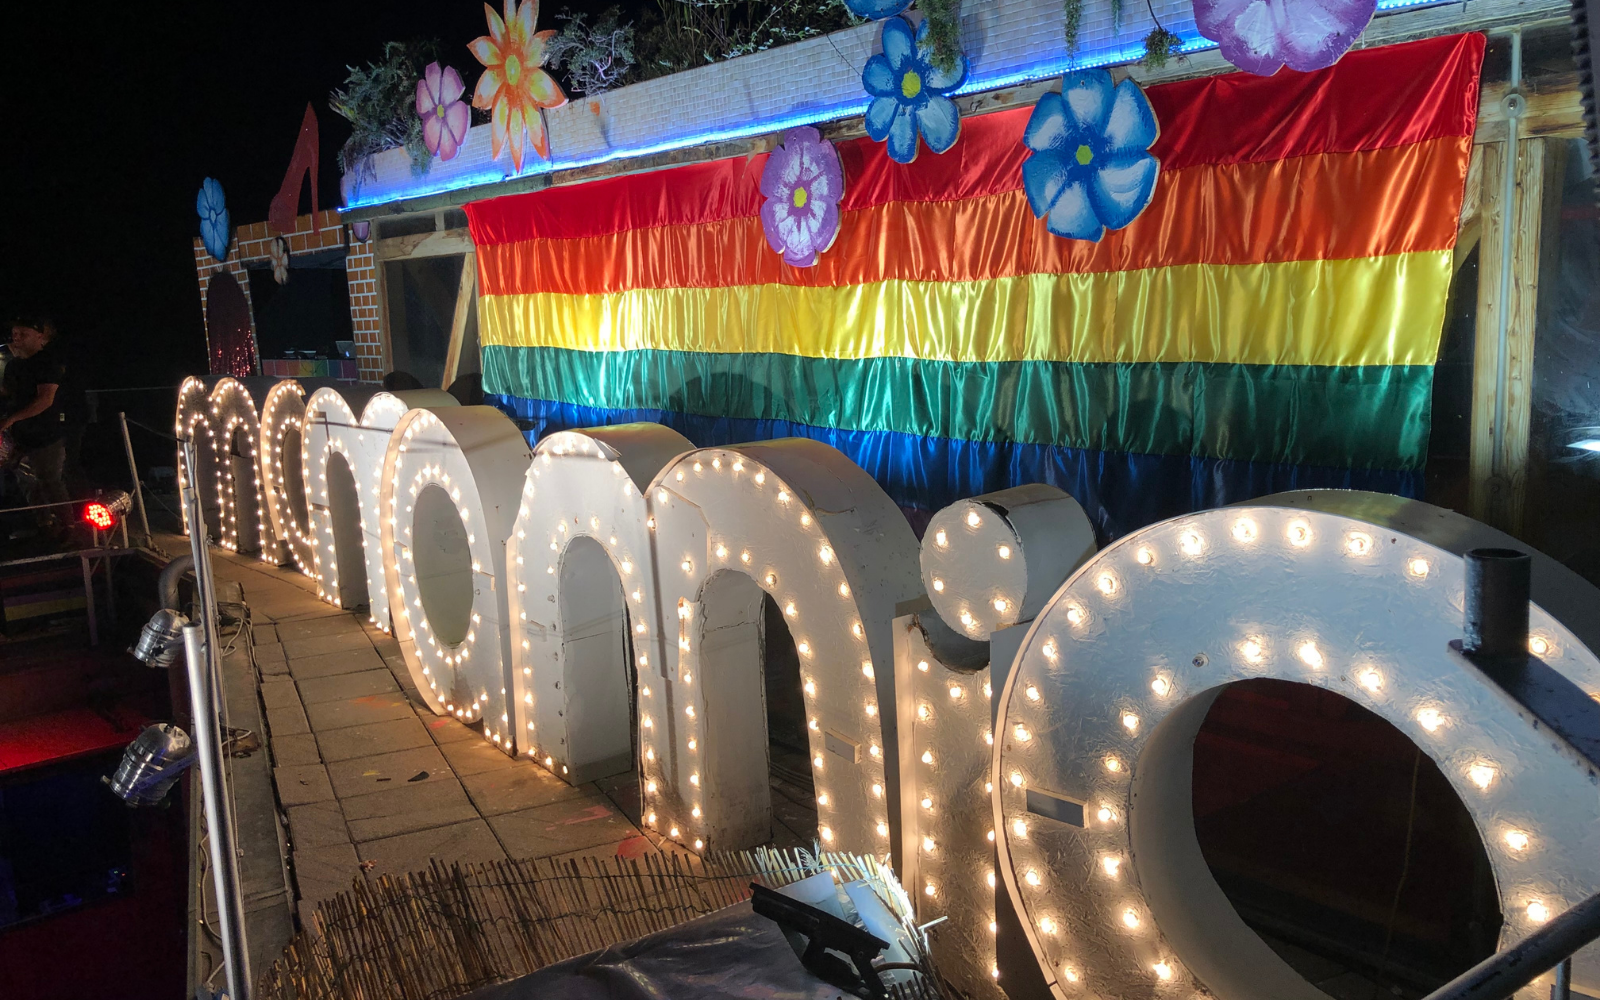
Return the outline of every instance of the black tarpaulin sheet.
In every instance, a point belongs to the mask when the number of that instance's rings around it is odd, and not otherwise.
[[[776,923],[753,913],[747,901],[663,931],[555,964],[512,981],[476,990],[464,1000],[786,1000],[837,1000],[843,993],[806,971]]]

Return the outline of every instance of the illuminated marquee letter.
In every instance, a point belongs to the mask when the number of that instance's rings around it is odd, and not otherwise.
[[[209,404],[212,458],[217,478],[218,501],[216,525],[218,544],[231,550],[269,555],[272,548],[269,527],[264,516],[262,486],[258,471],[258,448],[259,426],[254,402],[248,390],[236,378],[222,378],[211,390]]]
[[[513,423],[492,406],[470,406],[408,411],[391,434],[385,465],[382,541],[395,634],[418,691],[436,713],[449,714],[481,730],[486,738],[510,754],[515,742],[509,726],[509,642],[505,540],[512,531],[524,474],[531,456],[527,444]]]
[[[919,921],[948,918],[931,943],[942,972],[972,997],[1003,998],[995,979],[995,873],[991,785],[992,754],[990,640],[995,631],[1032,619],[1076,567],[1096,552],[1093,528],[1075,500],[1055,487],[1032,484],[960,501],[935,514],[923,535],[921,555],[922,583],[938,614],[909,615],[896,620],[896,679],[909,696],[902,700],[903,764],[909,815],[899,871],[917,903]]]
[[[303,574],[315,578],[315,572],[302,463],[302,437],[305,411],[305,395],[298,382],[290,379],[278,382],[268,393],[261,408],[259,459],[268,516],[273,535],[286,551],[279,554],[279,559],[290,559]]]
[[[395,392],[377,392],[367,402],[360,417],[360,427],[349,446],[357,461],[356,476],[360,489],[361,537],[370,620],[386,633],[393,630],[382,531],[383,520],[382,493],[390,437],[395,427],[408,411],[414,408],[436,410],[460,405],[455,398],[443,390],[421,389]]]
[[[303,421],[302,456],[314,574],[319,596],[337,606],[351,608],[367,603],[370,619],[387,631],[389,619],[381,553],[379,502],[381,475],[390,432],[408,408],[426,406],[457,406],[455,398],[440,390],[416,390],[398,395],[369,389],[324,387],[316,390],[307,401]]]
[[[770,596],[784,615],[799,657],[822,846],[885,856],[899,823],[891,622],[896,604],[916,595],[916,541],[901,512],[865,472],[827,445],[806,439],[786,439],[725,449],[704,449],[680,457],[658,477],[647,498],[655,524],[660,597],[670,630],[662,663],[651,667],[658,690],[640,698],[646,825],[696,849],[737,848],[765,842],[771,833],[761,661],[762,593]]]
[[[1234,1000],[1326,1000],[1244,924],[1212,878],[1195,838],[1191,800],[1192,745],[1212,701],[1228,684],[1255,678],[1276,678],[1334,691],[1384,718],[1430,756],[1453,787],[1482,836],[1505,915],[1500,947],[1519,941],[1545,919],[1600,889],[1600,808],[1589,767],[1526,719],[1511,698],[1447,648],[1462,632],[1464,560],[1415,537],[1339,514],[1253,504],[1178,518],[1125,536],[1078,571],[1034,623],[1001,696],[994,818],[1000,833],[1000,869],[1046,979],[1057,997],[1177,995],[1198,989]],[[1532,606],[1530,644],[1547,663],[1589,693],[1600,691],[1600,661],[1543,608]],[[1574,988],[1600,983],[1600,969],[1590,949],[1575,957]]]
[[[516,525],[507,545],[513,634],[514,730],[518,747],[573,785],[632,769],[635,725],[630,708],[636,686],[640,713],[649,713],[661,688],[652,665],[662,662],[660,607],[644,491],[667,463],[693,446],[677,432],[657,424],[629,424],[549,435],[538,443],[525,477]],[[656,751],[649,749],[644,764],[653,764]]]

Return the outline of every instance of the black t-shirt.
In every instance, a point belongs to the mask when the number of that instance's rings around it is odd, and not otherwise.
[[[4,370],[4,413],[10,414],[24,409],[35,400],[39,386],[49,384],[61,385],[65,378],[65,367],[54,353],[47,349],[25,359],[13,358]],[[61,439],[63,432],[60,391],[50,407],[38,415],[16,423],[10,429],[18,446],[25,449],[37,448]]]

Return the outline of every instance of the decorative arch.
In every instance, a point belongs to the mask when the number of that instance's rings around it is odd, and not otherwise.
[[[225,377],[215,384],[209,396],[210,443],[217,487],[217,541],[224,549],[266,555],[272,550],[272,538],[264,510],[258,458],[259,425],[254,401],[246,387],[233,377]]]
[[[457,400],[442,390],[423,389],[394,392],[380,391],[370,396],[361,412],[359,431],[346,438],[346,446],[355,460],[354,470],[360,501],[360,530],[370,621],[387,633],[392,629],[388,582],[385,565],[381,526],[382,520],[381,493],[390,434],[409,409],[433,409],[458,406]]]
[[[304,477],[302,437],[304,433],[305,393],[298,381],[286,379],[275,384],[264,399],[261,410],[259,456],[268,516],[273,535],[283,547],[276,555],[279,562],[289,558],[303,574],[314,578],[316,572]]]
[[[431,708],[479,728],[486,738],[508,753],[515,752],[509,717],[510,662],[505,541],[512,533],[523,478],[531,456],[523,436],[509,419],[491,406],[471,406],[406,412],[388,441],[383,498],[382,545],[396,636],[415,685]]]
[[[316,389],[306,401],[302,422],[301,455],[313,573],[319,597],[338,607],[353,608],[367,602],[366,560],[362,550],[361,467],[363,458],[357,438],[362,436],[357,410],[366,404],[375,390],[357,387],[346,389],[327,387]],[[376,473],[366,477],[375,483]]]
[[[175,415],[174,432],[180,443],[176,451],[177,474],[180,488],[193,482],[200,498],[203,516],[209,531],[219,531],[218,480],[210,412],[209,392],[203,380],[190,375],[181,383]],[[181,443],[186,437],[195,442],[196,468],[191,470]],[[182,514],[185,533],[190,531],[186,506]]]
[[[732,712],[763,713],[759,700],[733,708],[706,697],[710,677],[720,674],[718,685],[760,671],[749,643],[718,644],[710,633],[725,621],[705,600],[716,595],[718,573],[745,574],[783,610],[799,653],[818,803],[818,834],[824,846],[886,857],[900,829],[899,782],[891,623],[896,604],[917,594],[916,540],[900,511],[867,474],[835,449],[808,439],[784,439],[726,449],[703,449],[679,457],[658,476],[647,497],[655,523],[660,602],[677,642],[667,641],[659,671],[660,695],[640,699],[646,824],[697,850],[738,848],[767,839],[767,819],[733,798],[705,795],[708,772],[741,787],[754,783],[753,769],[766,763],[716,726]]]
[[[512,645],[515,727],[518,747],[573,785],[627,768],[618,759],[633,754],[633,719],[620,731],[612,724],[628,714],[627,692],[615,690],[616,675],[609,673],[614,648],[577,649],[563,605],[571,602],[568,586],[582,559],[591,572],[614,572],[624,595],[624,658],[619,667],[632,672],[641,705],[657,696],[661,685],[651,681],[664,657],[662,623],[667,620],[657,589],[646,489],[671,459],[694,447],[682,434],[658,424],[625,424],[549,435],[538,443],[524,479],[516,524],[506,546],[515,584],[508,589],[515,640]],[[609,571],[579,551],[571,562],[568,555],[579,538],[594,542],[610,563]],[[607,575],[593,584],[601,598],[611,578]],[[575,730],[585,718],[600,721],[582,734]]]
[[[1404,532],[1333,513],[1251,504],[1174,519],[1131,534],[1100,553],[1069,580],[1031,627],[1001,695],[997,754],[991,775],[1001,874],[1020,915],[1026,935],[1055,996],[1151,997],[1195,989],[1240,1000],[1322,997],[1242,922],[1208,872],[1194,835],[1190,775],[1194,737],[1214,696],[1232,682],[1267,677],[1323,687],[1360,704],[1403,732],[1440,767],[1473,818],[1489,855],[1504,914],[1501,947],[1515,943],[1545,919],[1600,888],[1600,808],[1589,767],[1523,718],[1513,700],[1447,647],[1462,631],[1464,567],[1461,557]],[[1530,644],[1548,664],[1592,695],[1600,692],[1600,662],[1563,624],[1533,604]],[[1600,982],[1592,947],[1575,959],[1575,985]]]

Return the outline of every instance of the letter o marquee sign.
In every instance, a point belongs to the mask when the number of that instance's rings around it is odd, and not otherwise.
[[[1490,859],[1505,919],[1501,948],[1521,939],[1546,919],[1600,889],[1600,796],[1588,764],[1519,717],[1516,703],[1446,646],[1462,629],[1464,566],[1462,558],[1407,535],[1332,513],[1249,505],[1220,509],[1151,526],[1111,545],[1069,579],[1032,626],[1002,693],[992,778],[1001,875],[1021,912],[1024,931],[1056,997],[1144,997],[1200,988],[1228,1000],[1327,1000],[1246,927],[1209,874],[1194,835],[1191,796],[1192,743],[1213,699],[1227,684],[1263,676],[1315,685],[1347,696],[1401,730],[1435,761],[1473,817]],[[1545,661],[1592,695],[1600,689],[1600,662],[1564,626],[1535,605],[1530,618],[1531,643]],[[1577,983],[1600,981],[1592,948],[1574,961]]]

